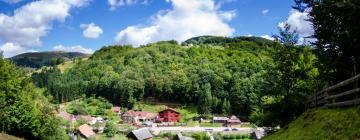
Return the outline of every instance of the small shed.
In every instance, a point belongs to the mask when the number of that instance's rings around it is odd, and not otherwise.
[[[89,138],[95,136],[95,132],[93,131],[92,127],[86,124],[81,125],[77,130],[78,130],[78,131],[81,135],[82,136],[88,139]]]
[[[139,128],[141,129],[134,130],[131,132],[126,136],[128,139],[135,140],[151,140],[153,136],[152,135],[149,130],[150,129],[144,128]]]
[[[232,116],[227,120],[227,124],[228,126],[231,125],[229,126],[234,125],[240,125],[241,123],[240,119],[233,115],[234,116]]]

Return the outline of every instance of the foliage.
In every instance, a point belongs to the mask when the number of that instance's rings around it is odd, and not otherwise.
[[[352,77],[360,72],[360,41],[358,36],[360,33],[360,25],[358,24],[360,21],[360,2],[356,0],[295,0],[296,4],[295,8],[301,11],[310,11],[310,21],[312,22],[315,32],[313,37],[317,39],[315,44],[316,48],[316,53],[319,57],[321,63],[320,68],[321,76],[332,84]]]
[[[64,130],[60,126],[60,120],[58,120],[53,112],[54,108],[52,106],[42,94],[41,90],[37,89],[31,84],[30,80],[25,73],[8,62],[6,60],[0,59],[0,104],[0,131],[13,135],[26,138],[27,139],[66,139],[67,137]]]
[[[195,132],[197,133],[193,133],[191,137],[197,140],[210,140],[210,137],[206,134],[208,133],[202,132]]]
[[[352,107],[350,108],[346,108],[328,109],[326,108],[309,110],[302,114],[299,118],[292,122],[286,127],[275,133],[264,138],[266,140],[276,140],[291,139],[295,140],[306,139],[313,139],[315,135],[316,139],[342,139],[349,140],[356,139],[360,137],[360,119],[359,121],[360,113],[360,107]]]
[[[266,80],[266,84],[269,88],[265,91],[261,98],[262,99],[258,107],[253,107],[253,111],[251,117],[252,121],[257,123],[257,125],[265,126],[274,126],[279,125],[283,126],[289,123],[304,112],[305,108],[305,101],[307,96],[311,93],[315,93],[322,83],[318,78],[319,72],[316,66],[317,62],[317,57],[312,52],[312,48],[305,46],[295,46],[298,36],[296,32],[289,32],[290,27],[286,25],[285,29],[280,29],[280,35],[278,37],[283,45],[278,45],[274,46],[275,50],[273,54],[274,65],[274,69],[272,69],[267,73]]]
[[[91,97],[89,98],[87,98],[78,100],[71,102],[69,106],[67,108],[67,112],[77,115],[84,115],[99,116],[103,116],[107,114],[107,110],[110,110],[112,106],[113,105],[106,100],[106,99],[99,97],[100,98]]]
[[[117,127],[116,129],[116,124],[114,122],[110,121],[108,121],[105,126],[104,130],[104,134],[105,133],[107,137],[111,137],[115,136],[118,132]]]

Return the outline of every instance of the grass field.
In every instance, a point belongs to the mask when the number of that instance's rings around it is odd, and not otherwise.
[[[348,108],[326,109],[328,108],[320,109],[316,109],[310,110],[304,113],[297,119],[291,123],[290,123],[288,127],[283,128],[279,131],[263,139],[268,140],[295,140],[318,139],[353,140],[360,139],[360,107],[351,107],[353,108]]]
[[[1,133],[0,134],[0,140],[23,140],[23,139],[12,136],[7,134]]]
[[[62,64],[57,65],[57,67],[62,73],[66,71],[65,70],[70,68],[74,66],[76,64],[71,60],[69,61],[67,61]],[[88,59],[89,58],[82,58],[81,61],[84,61]]]
[[[199,115],[195,106],[189,106],[177,104],[170,103],[172,104],[166,103],[161,103],[139,102],[135,105],[134,109],[139,109],[143,111],[150,112],[155,112],[153,113],[159,112],[167,108],[167,107],[171,107],[175,109],[180,112],[181,116],[180,122],[186,122],[191,121],[194,117],[198,117]]]
[[[96,137],[92,139],[97,140],[128,140],[124,134],[118,134],[113,137],[110,138],[105,136],[105,134],[99,134],[95,136]]]

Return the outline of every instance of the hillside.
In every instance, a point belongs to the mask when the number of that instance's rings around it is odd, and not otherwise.
[[[9,58],[15,65],[24,67],[37,68],[41,68],[42,66],[46,66],[57,65],[66,61],[70,60],[74,58],[82,58],[87,57],[90,55],[77,52],[62,52],[56,51],[54,52],[34,52],[26,53],[14,56],[14,57]]]
[[[215,46],[207,44],[195,45],[192,47],[185,47],[180,45],[173,41],[162,41],[164,42],[153,43],[137,48],[129,46],[111,46],[105,47],[95,52],[88,60],[77,63],[63,73],[57,73],[49,74],[47,78],[41,78],[46,76],[46,74],[42,76],[33,76],[39,78],[34,81],[40,83],[46,83],[40,85],[48,88],[58,102],[70,101],[80,97],[84,94],[90,96],[94,95],[104,97],[108,99],[113,103],[123,107],[132,108],[135,103],[149,97],[154,97],[159,100],[165,101],[176,102],[182,104],[207,104],[201,106],[200,110],[207,114],[214,113],[226,114],[232,112],[247,121],[253,106],[258,103],[257,99],[260,95],[263,85],[265,73],[272,67],[271,46],[251,42],[251,45],[244,41],[232,42],[231,47],[226,47],[226,43],[221,46]],[[208,99],[204,99],[205,95]]]
[[[23,140],[23,139],[12,136],[7,134],[1,133],[0,134],[0,140]]]
[[[326,109],[328,108],[310,110],[304,113],[297,119],[291,123],[286,127],[275,133],[265,138],[264,140],[286,140],[284,139],[290,140],[305,139],[303,140],[310,139],[334,139],[351,140],[360,139],[360,107],[351,107],[353,108],[348,108]]]

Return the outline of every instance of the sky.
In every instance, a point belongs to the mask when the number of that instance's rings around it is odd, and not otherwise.
[[[104,46],[111,45],[121,45],[130,44],[136,47],[149,43],[164,40],[175,40],[181,42],[192,37],[203,35],[225,36],[229,37],[242,36],[257,36],[269,39],[273,39],[271,36],[278,33],[278,27],[283,27],[286,23],[291,25],[292,30],[298,31],[301,37],[309,36],[314,33],[311,24],[307,21],[308,17],[308,13],[301,13],[290,8],[294,5],[293,0],[0,0],[0,49],[3,53],[5,57],[11,57],[18,54],[26,52],[51,51],[80,52],[90,54]]]

